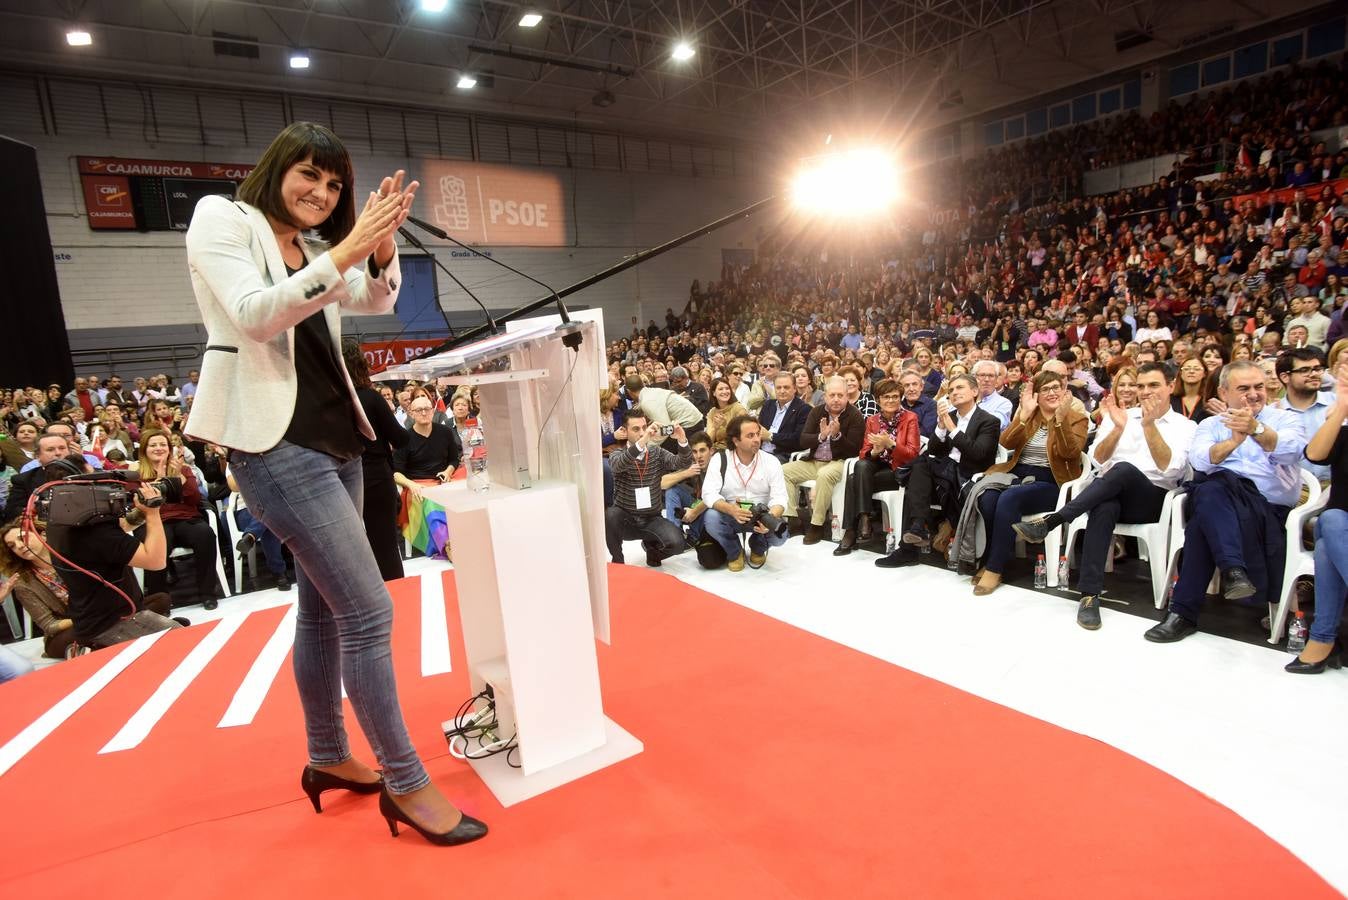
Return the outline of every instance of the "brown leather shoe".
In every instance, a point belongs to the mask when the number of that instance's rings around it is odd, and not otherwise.
[[[819,543],[824,538],[824,526],[811,523],[804,537],[803,544],[810,545]]]

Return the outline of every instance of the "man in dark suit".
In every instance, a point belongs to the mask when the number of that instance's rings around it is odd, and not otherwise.
[[[691,402],[704,417],[710,408],[710,403],[706,389],[702,384],[691,379],[687,370],[681,365],[672,369],[669,374],[670,380],[670,388],[675,392]]]
[[[961,492],[974,475],[984,471],[995,462],[1001,427],[996,416],[978,407],[978,388],[973,376],[959,375],[949,380],[948,396],[939,404],[937,426],[925,452],[913,462],[903,501],[903,519],[904,531],[900,545],[888,556],[876,560],[877,567],[892,568],[917,563],[917,549],[931,543],[929,523],[933,504],[941,509],[940,518],[951,523],[958,518]]]
[[[772,454],[782,462],[786,462],[791,454],[801,449],[801,435],[811,409],[810,405],[796,395],[794,377],[789,373],[779,373],[774,380],[774,396],[766,400],[760,410],[759,420],[762,430],[762,449]]]

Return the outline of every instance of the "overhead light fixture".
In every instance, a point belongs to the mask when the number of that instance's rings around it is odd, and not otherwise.
[[[827,145],[831,144],[832,138],[833,140],[833,135],[830,133],[825,136],[824,144]]]
[[[695,55],[695,51],[691,45],[685,41],[679,41],[672,50],[672,57],[677,61],[686,61],[690,59]]]
[[[292,51],[289,57],[289,66],[293,69],[307,69],[310,65],[310,59],[309,54],[305,51],[300,51]]]
[[[519,22],[520,27],[532,28],[538,25],[542,20],[542,15],[535,13],[526,13],[521,18]]]
[[[69,46],[88,46],[92,44],[92,37],[90,33],[81,29],[74,29],[66,32],[66,39]]]
[[[477,80],[474,76],[467,74],[462,74],[459,78],[457,84],[457,88],[462,89],[471,89],[477,85]]]
[[[592,104],[597,107],[606,108],[613,105],[616,101],[615,95],[611,92],[605,89],[598,92],[592,97]]]
[[[443,12],[448,6],[448,0],[421,0],[420,6],[422,10],[426,12],[437,13]]]

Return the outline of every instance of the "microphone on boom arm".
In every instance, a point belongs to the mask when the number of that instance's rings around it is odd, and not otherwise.
[[[405,221],[413,224],[435,237],[442,239],[532,282],[541,287],[553,296],[557,311],[564,325],[570,324],[572,320],[562,299],[554,288],[538,279],[520,270],[452,237],[442,229],[434,225],[409,215]],[[577,330],[563,336],[562,341],[565,346],[577,351],[582,341],[582,334]],[[415,246],[421,246],[414,241]]]
[[[487,324],[492,334],[499,334],[499,329],[493,317],[487,308],[475,294],[470,290],[432,253],[413,235],[404,227],[400,226],[398,230],[401,236],[411,244],[429,257],[436,266],[440,269],[481,308],[487,320]],[[418,221],[417,224],[424,227],[424,223]]]

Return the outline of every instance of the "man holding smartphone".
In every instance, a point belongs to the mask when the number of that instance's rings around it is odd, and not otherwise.
[[[664,438],[664,426],[652,421],[640,407],[634,407],[628,414],[625,422],[629,439],[628,447],[608,457],[614,480],[614,503],[605,510],[606,543],[614,563],[624,563],[623,540],[641,539],[646,552],[648,566],[659,567],[663,559],[687,550],[687,544],[681,527],[663,515],[665,507],[662,484],[666,476],[686,473],[693,465],[694,455],[681,424],[672,426],[669,435],[679,449],[677,456],[658,445]]]

